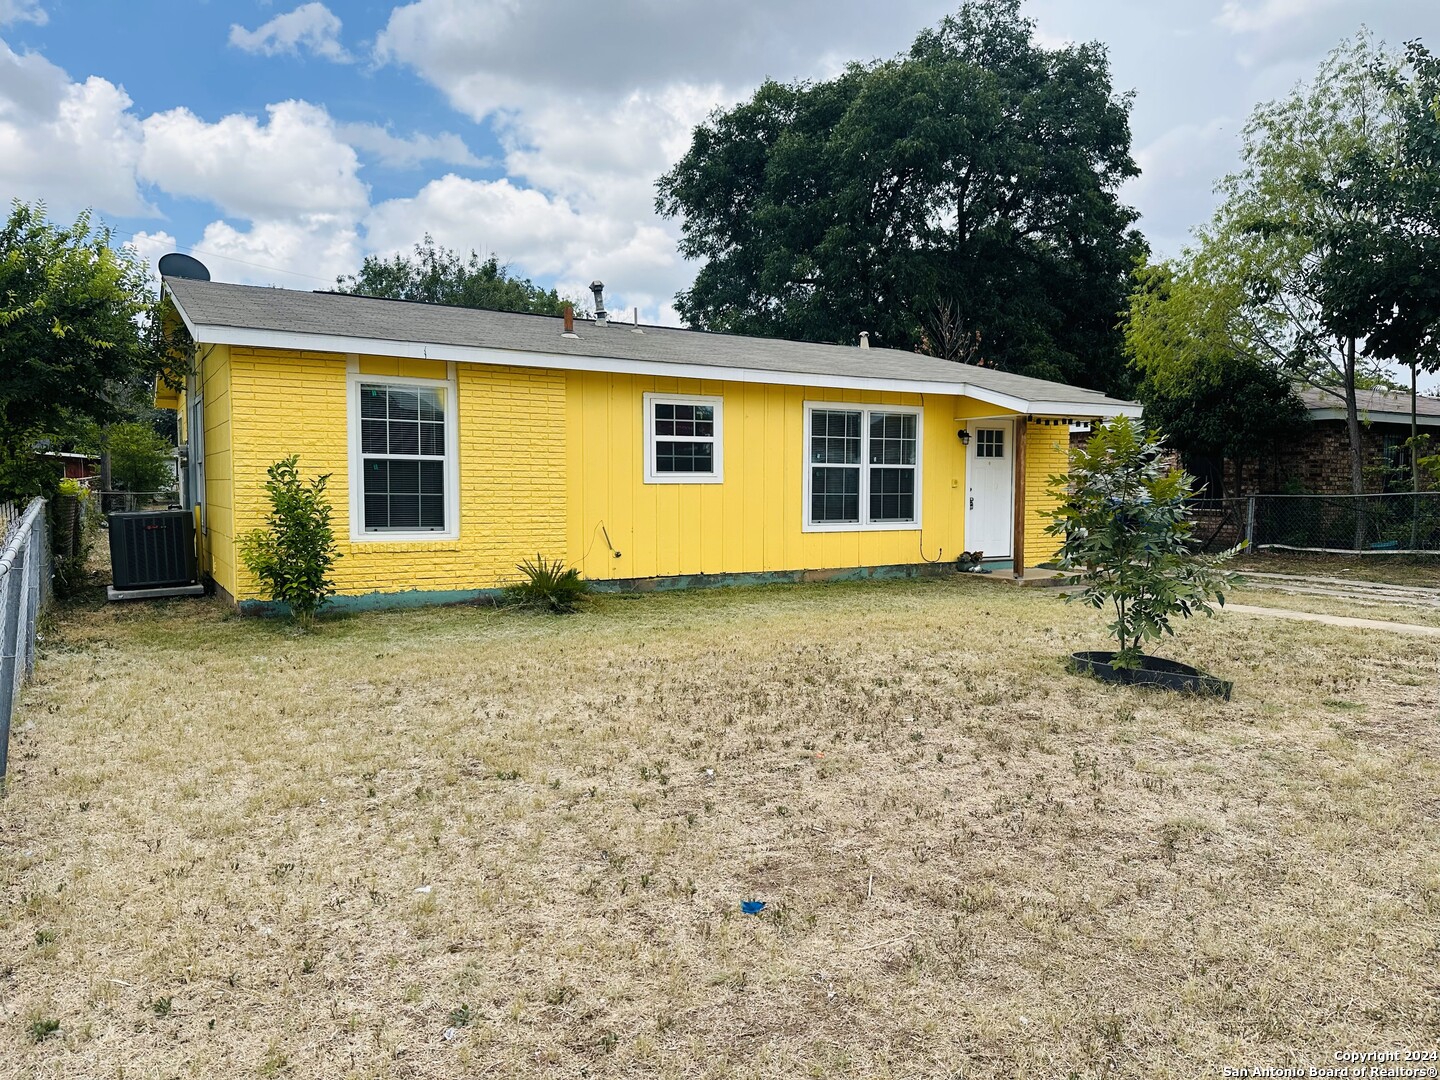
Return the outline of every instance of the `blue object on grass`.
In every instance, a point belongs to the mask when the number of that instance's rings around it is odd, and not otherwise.
[[[757,915],[761,913],[766,906],[766,902],[762,901],[742,901],[741,908],[743,913],[751,915]]]

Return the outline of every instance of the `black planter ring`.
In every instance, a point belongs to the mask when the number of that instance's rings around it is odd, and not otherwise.
[[[1130,685],[1143,685],[1230,700],[1234,682],[1221,679],[1184,664],[1156,657],[1142,656],[1140,666],[1136,668],[1115,668],[1111,663],[1117,654],[1107,651],[1083,651],[1072,654],[1066,666],[1073,672],[1091,675],[1104,681]]]

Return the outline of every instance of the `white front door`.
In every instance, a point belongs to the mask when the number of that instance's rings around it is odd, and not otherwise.
[[[968,447],[966,472],[967,494],[965,528],[966,550],[983,552],[985,558],[1010,558],[1013,554],[1013,494],[1014,468],[1013,423],[1008,420],[977,420],[966,423],[971,438]]]

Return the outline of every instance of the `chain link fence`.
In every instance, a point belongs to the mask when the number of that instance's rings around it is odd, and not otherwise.
[[[4,782],[8,766],[8,751],[11,717],[22,686],[34,671],[38,620],[50,600],[52,560],[45,501],[37,498],[22,510],[10,504],[0,505],[0,522],[4,526],[3,545],[0,549],[0,785]]]
[[[1352,495],[1262,495],[1229,499],[1196,499],[1192,505],[1197,543],[1208,551],[1220,551],[1246,540],[1252,550],[1282,550],[1343,554],[1440,555],[1440,492]]]

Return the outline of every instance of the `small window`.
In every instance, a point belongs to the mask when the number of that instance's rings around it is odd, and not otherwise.
[[[1004,458],[1004,429],[991,429],[981,428],[975,432],[976,458]]]
[[[358,419],[357,460],[353,475],[358,475],[360,491],[351,506],[357,522],[351,533],[379,538],[408,534],[453,535],[455,531],[451,450],[453,417],[448,415],[450,388],[441,382],[429,385],[361,380],[356,385]]]
[[[919,411],[905,409],[853,409],[807,404],[807,456],[806,529],[918,528]]]
[[[721,428],[723,399],[719,397],[677,396],[646,394],[644,398],[646,459],[644,480],[648,483],[713,483],[722,481],[722,443]]]

